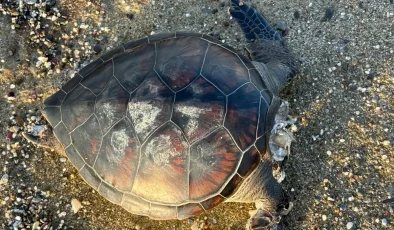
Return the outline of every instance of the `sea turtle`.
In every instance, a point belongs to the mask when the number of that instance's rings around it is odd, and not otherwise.
[[[296,61],[285,46],[281,36],[267,21],[264,17],[242,1],[231,0],[230,13],[241,27],[248,42],[246,48],[250,59],[240,54],[236,50],[205,34],[186,32],[160,33],[125,44],[105,54],[82,69],[56,93],[46,99],[43,114],[52,127],[55,135],[68,157],[85,181],[107,199],[134,214],[149,216],[153,219],[184,219],[201,213],[216,206],[222,202],[255,202],[257,210],[248,221],[247,229],[269,229],[276,226],[289,203],[284,191],[272,174],[272,159],[284,159],[291,141],[291,135],[283,129],[286,112],[277,114],[282,103],[278,93],[296,73]],[[29,134],[24,133],[25,138],[36,143],[40,142]]]

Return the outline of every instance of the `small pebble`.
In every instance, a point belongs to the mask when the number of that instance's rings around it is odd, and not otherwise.
[[[334,14],[335,10],[332,8],[327,8],[325,12],[325,14],[323,18],[322,17],[322,21],[326,22],[327,21],[331,20]]]
[[[386,226],[388,224],[388,220],[385,218],[384,217],[381,221],[383,226]]]
[[[327,216],[326,215],[322,215],[322,220],[325,221],[327,220]]]
[[[74,198],[73,200],[72,198],[71,204],[73,212],[76,213],[80,210],[82,206],[80,201]]]
[[[63,158],[58,159],[61,160],[59,161],[63,163],[67,161],[67,159],[62,157]]]
[[[348,222],[346,226],[347,229],[352,229],[354,225],[354,223],[352,222]]]

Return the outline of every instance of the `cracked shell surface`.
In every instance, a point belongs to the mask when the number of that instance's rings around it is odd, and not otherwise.
[[[132,213],[149,216],[154,219],[183,219],[200,213],[216,206],[232,195],[242,183],[245,177],[255,169],[261,156],[265,154],[265,147],[258,142],[266,137],[262,131],[267,129],[267,114],[272,98],[248,59],[223,46],[213,38],[193,33],[173,33],[171,34],[157,34],[150,37],[126,44],[102,56],[101,60],[85,67],[57,93],[46,100],[44,113],[49,122],[55,127],[55,136],[63,145],[69,157],[87,183],[93,187],[108,200],[121,206]]]

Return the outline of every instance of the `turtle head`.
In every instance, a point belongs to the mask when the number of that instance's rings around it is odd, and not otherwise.
[[[281,33],[271,26],[265,17],[250,6],[239,0],[231,0],[230,14],[238,23],[241,28],[248,43],[246,49],[250,59],[253,61],[263,80],[271,91],[277,94],[293,77],[296,73],[297,69],[296,61],[287,48],[284,43]]]
[[[60,143],[56,138],[51,127],[47,125],[36,125],[32,127],[32,129],[27,132],[22,132],[22,136],[26,139],[26,141],[35,145],[38,147],[48,150],[52,151],[55,150],[64,156],[66,155],[63,148]]]

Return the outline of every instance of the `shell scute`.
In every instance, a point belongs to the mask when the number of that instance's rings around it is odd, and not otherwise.
[[[113,76],[113,65],[112,61],[110,61],[104,63],[98,67],[92,72],[82,79],[81,83],[82,85],[87,88],[91,91],[96,95],[100,94],[100,93],[105,87]],[[100,78],[100,81],[96,80]]]
[[[78,73],[83,77],[86,76],[93,71],[103,63],[103,60],[99,59],[96,59],[96,60],[90,63],[79,71]]]
[[[239,147],[244,151],[254,143],[256,139],[256,133],[258,118],[259,104],[260,94],[258,90],[250,83],[244,85],[235,92],[228,96],[228,108],[225,123],[225,127],[229,130]]]
[[[80,174],[85,181],[92,187],[97,190],[100,185],[102,182],[101,180],[97,175],[93,169],[89,166],[85,164],[79,171]]]
[[[172,219],[176,219],[177,217],[177,207],[175,206],[171,206],[157,205],[153,203],[152,203],[150,208],[149,217],[153,219],[159,220]]]
[[[189,37],[185,38],[178,38],[167,40],[163,40],[156,43],[157,52],[157,56],[155,68],[161,78],[173,91],[177,91],[183,88],[196,78],[199,76],[204,59],[208,44],[206,41],[193,37]]]
[[[46,118],[47,119],[51,121],[51,124],[54,128],[54,126],[58,125],[61,120],[62,116],[61,115],[60,107],[61,106],[57,107],[46,106],[42,112],[43,114]]]
[[[244,177],[244,178],[249,175],[252,170],[250,169],[253,169],[257,167],[260,161],[260,157],[259,152],[256,148],[256,147],[253,146],[243,154],[243,157],[240,165],[237,172],[240,176]]]
[[[214,44],[210,44],[206,56],[204,64],[202,71],[202,75],[227,95],[231,93],[241,85],[249,81],[249,77],[248,72],[246,68],[239,58],[231,52],[219,46]]]
[[[60,90],[54,94],[47,98],[44,103],[45,105],[45,107],[57,106],[61,106],[61,105],[63,101],[66,96],[66,93],[64,91]]]
[[[94,112],[94,107],[96,96],[90,91],[81,85],[78,85],[73,91],[66,96],[61,107],[62,117],[64,123],[69,131],[71,131],[80,125],[84,123],[89,116]]]
[[[85,162],[91,166],[93,166],[100,148],[101,144],[102,134],[100,128],[99,123],[96,116],[91,115],[88,120],[72,132],[71,131],[71,136],[72,142],[75,147],[83,158],[84,158]]]
[[[231,175],[236,169],[239,160],[242,154],[233,141],[229,133],[225,129],[221,128],[205,138],[197,142],[191,146],[190,159],[190,173],[189,178],[190,190],[189,192],[190,200],[195,201],[199,201],[220,191],[221,185],[224,185]]]
[[[141,157],[138,170],[133,187],[132,192],[137,195],[148,200],[171,204],[178,204],[188,200],[188,174],[189,148],[187,141],[181,130],[171,122],[168,122],[153,133],[142,146]]]
[[[67,155],[70,160],[79,171],[85,164],[84,160],[82,158],[77,151],[73,145],[69,145],[65,150]]]
[[[225,187],[220,194],[223,196],[228,198],[229,197],[234,193],[242,181],[243,180],[239,175],[235,174],[231,180],[228,183]]]
[[[79,74],[75,74],[73,78],[72,78],[62,86],[62,90],[66,92],[67,93],[68,93],[74,89],[79,83],[82,79],[82,78]]]
[[[140,215],[148,216],[149,214],[150,207],[150,203],[146,201],[141,198],[134,195],[133,194],[125,193],[123,197],[123,199],[121,203],[121,206],[128,211],[135,214]]]
[[[109,81],[107,86],[97,98],[95,105],[95,113],[101,125],[102,132],[106,133],[108,129],[125,116],[130,95],[119,83],[114,77]]]
[[[140,142],[144,142],[151,132],[166,122],[170,120],[174,98],[174,93],[166,86],[162,83],[155,72],[151,72],[149,75],[137,90],[131,95],[131,99],[128,104],[127,115],[133,123]]]
[[[67,147],[71,142],[71,138],[70,137],[69,132],[63,123],[61,121],[54,129],[54,133],[56,137],[60,140],[63,147]]]
[[[177,218],[181,220],[184,219],[197,215],[205,211],[199,203],[188,203],[188,204],[180,206],[178,206],[178,216]]]
[[[133,41],[123,44],[123,46],[127,53],[130,49],[133,49],[139,46],[143,45],[147,43],[149,43],[149,41],[147,37],[146,37],[144,38],[143,38]]]
[[[142,46],[136,47],[121,54],[114,58],[114,73],[115,77],[119,80],[120,84],[130,93],[134,92],[137,89],[147,76],[149,74],[153,71],[153,69],[155,62],[155,56],[156,56],[154,44],[147,44]]]
[[[107,199],[113,203],[118,204],[120,204],[122,200],[123,194],[123,193],[118,191],[114,188],[109,185],[108,185],[105,183],[101,183],[101,184],[99,187],[98,192]]]
[[[184,132],[190,143],[192,143],[209,133],[221,127],[224,120],[224,116],[226,108],[226,97],[211,84],[204,79],[200,77],[189,85],[187,88],[177,93],[175,101],[172,119]]]
[[[105,134],[102,141],[102,145],[94,167],[98,174],[107,182],[122,191],[131,191],[135,174],[137,170],[139,158],[140,148],[135,131],[131,123],[128,119],[123,119],[111,128],[108,133]]]
[[[175,32],[162,32],[160,33],[159,33],[152,35],[148,37],[150,43],[151,41],[152,43],[158,41],[166,40],[170,39],[175,38]]]

